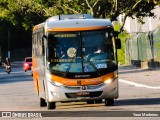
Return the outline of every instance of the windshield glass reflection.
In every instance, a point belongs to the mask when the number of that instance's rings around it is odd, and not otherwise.
[[[48,65],[50,70],[53,71],[65,72],[70,73],[91,72],[97,72],[99,75],[100,70],[109,68],[115,66],[117,62],[116,62],[114,42],[113,35],[112,31],[88,31],[84,32],[73,32],[59,33],[55,33],[49,34],[48,43],[48,47],[47,52],[48,50],[48,57],[47,55],[48,61]]]

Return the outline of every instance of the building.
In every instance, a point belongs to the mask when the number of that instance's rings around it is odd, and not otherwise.
[[[160,26],[160,12],[159,14],[160,10],[160,6],[157,5],[153,11],[156,17],[155,18],[149,17],[142,18],[144,19],[142,20],[146,23],[142,24],[137,22],[137,18],[133,19],[129,17],[127,18],[125,23],[124,28],[128,33],[147,32],[155,30],[157,26]],[[120,19],[119,21],[121,22],[123,18],[123,15],[119,17]]]

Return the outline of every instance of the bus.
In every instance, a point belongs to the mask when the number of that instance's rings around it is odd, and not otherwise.
[[[72,14],[70,15],[57,15],[49,18],[44,22],[34,26],[33,28],[32,41],[32,65],[34,83],[34,87],[37,94],[39,98],[39,102],[41,107],[47,107],[47,109],[56,109],[56,102],[77,102],[79,101],[86,102],[86,104],[103,103],[107,106],[114,105],[114,99],[117,99],[119,95],[118,92],[118,70],[117,53],[117,49],[121,49],[121,44],[120,39],[116,37],[114,29],[110,20],[106,19],[97,19],[88,14]]]

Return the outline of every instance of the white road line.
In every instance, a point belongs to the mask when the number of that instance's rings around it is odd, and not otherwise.
[[[119,81],[127,84],[134,85],[136,87],[142,87],[152,89],[160,89],[160,86],[150,86],[143,84],[136,83],[131,81],[120,79],[119,80]]]

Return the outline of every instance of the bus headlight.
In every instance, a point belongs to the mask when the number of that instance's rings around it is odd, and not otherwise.
[[[46,76],[46,80],[50,82],[52,85],[58,86],[62,86],[64,85],[60,83],[53,80],[52,79],[51,75],[47,73]]]
[[[109,84],[114,80],[110,78],[110,79],[105,80],[104,82],[105,84]]]
[[[113,78],[106,79],[104,82],[105,84],[109,84],[113,82],[117,77],[118,79],[118,71],[114,71],[114,75]]]
[[[64,85],[58,82],[55,82],[54,80],[54,85],[57,86],[62,86]],[[53,81],[53,80],[52,79],[52,81]]]
[[[114,75],[113,78],[106,79],[104,82],[105,84],[109,84],[113,82],[117,77],[118,79],[118,71],[114,71]]]
[[[60,83],[53,80],[49,78],[47,78],[47,82],[48,80],[52,85],[57,86],[62,86],[64,85]]]

